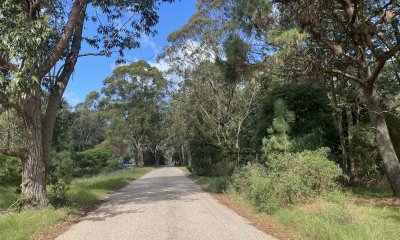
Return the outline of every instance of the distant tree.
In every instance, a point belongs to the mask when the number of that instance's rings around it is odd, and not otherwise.
[[[78,104],[75,108],[75,116],[72,127],[75,149],[79,151],[84,151],[88,149],[92,148],[101,143],[105,138],[105,120],[104,115],[102,111],[99,107],[99,103],[98,103],[100,96],[98,92],[92,92],[87,95],[85,102]]]
[[[143,154],[143,150],[149,143],[152,135],[157,138],[155,131],[160,130],[157,125],[161,120],[159,116],[160,112],[160,105],[164,99],[168,89],[168,82],[157,68],[150,66],[146,61],[139,61],[129,65],[117,67],[113,72],[112,76],[105,78],[104,83],[105,87],[101,90],[105,96],[104,101],[111,110],[113,115],[118,113],[118,116],[112,117],[118,119],[118,130],[109,134],[116,135],[127,136],[127,140],[134,146],[137,156],[137,162],[138,166],[144,166]]]

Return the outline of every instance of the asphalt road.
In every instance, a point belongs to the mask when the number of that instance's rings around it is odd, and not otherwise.
[[[109,200],[72,227],[65,233],[56,239],[61,240],[132,240],[136,239],[141,240],[248,240],[274,239],[254,227],[246,220],[225,206],[217,202],[213,197],[201,190],[199,186],[185,176],[179,168],[169,167],[164,167],[151,172],[112,195]]]

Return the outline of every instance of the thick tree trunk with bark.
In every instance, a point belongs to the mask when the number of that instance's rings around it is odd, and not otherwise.
[[[46,164],[43,159],[42,136],[41,107],[41,101],[38,90],[35,90],[38,92],[28,97],[24,106],[25,113],[26,115],[24,121],[25,139],[25,148],[28,149],[26,158],[22,161],[22,185],[21,183],[23,198],[21,205],[21,209],[36,209],[48,206],[49,202],[46,190]]]
[[[371,90],[364,88],[364,94],[371,122],[374,128],[375,135],[379,151],[383,164],[386,174],[387,178],[396,198],[400,198],[400,164],[392,143],[390,137],[387,125],[385,119],[384,113],[381,108],[379,98],[375,90]]]

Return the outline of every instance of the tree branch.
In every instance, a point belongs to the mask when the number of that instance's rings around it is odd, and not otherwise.
[[[0,149],[0,153],[7,156],[11,157],[15,157],[23,159],[25,159],[27,158],[27,154],[29,152],[25,149],[16,150],[16,151],[8,149]]]
[[[78,25],[78,23],[81,19],[80,17],[82,9],[86,9],[87,0],[75,0],[72,7],[66,27],[64,32],[61,36],[60,39],[54,48],[52,53],[47,64],[39,68],[38,76],[40,79],[44,77],[47,72],[53,67],[54,67],[57,62],[62,56],[65,50],[68,46],[73,34],[75,29]]]
[[[398,44],[383,54],[382,54],[380,59],[378,60],[378,64],[375,68],[373,72],[369,78],[367,82],[368,82],[368,87],[371,88],[372,88],[377,80],[380,73],[388,60],[389,59],[395,55],[400,49],[400,43],[398,43]]]
[[[18,70],[18,66],[15,65],[8,61],[4,59],[0,59],[0,69],[11,70],[16,71]]]
[[[364,86],[366,85],[366,82],[357,77],[354,76],[340,70],[336,69],[323,69],[323,72],[331,74],[334,74],[339,75],[354,81]]]

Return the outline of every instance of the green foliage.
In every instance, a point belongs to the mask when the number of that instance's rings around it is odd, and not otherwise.
[[[263,146],[262,150],[267,157],[277,154],[281,153],[285,153],[289,150],[291,142],[290,142],[288,134],[290,130],[289,124],[294,121],[294,116],[293,112],[289,111],[285,103],[281,99],[277,99],[274,105],[274,118],[272,122],[272,126],[268,129],[269,137],[262,140]]]
[[[0,154],[0,185],[3,186],[16,186],[20,185],[21,181],[21,160],[17,158],[8,157]]]
[[[292,148],[295,150],[302,150],[302,148],[310,149],[316,149],[327,145],[334,153],[339,145],[337,129],[335,122],[334,113],[325,90],[309,84],[282,84],[279,82],[273,83],[271,79],[265,79],[268,84],[263,92],[262,99],[260,99],[260,105],[253,121],[254,132],[252,133],[251,140],[253,146],[257,151],[261,150],[262,139],[269,134],[267,130],[271,127],[275,116],[271,110],[274,109],[275,102],[279,99],[282,99],[286,105],[288,110],[292,112],[295,117],[293,122],[290,125],[290,137],[292,140]],[[311,148],[306,147],[306,138],[312,140],[315,145]]]
[[[279,155],[272,159],[268,168],[260,164],[249,164],[243,167],[236,169],[232,177],[232,184],[238,192],[251,201],[254,206],[261,211],[274,212],[277,208],[291,204],[305,203],[324,193],[334,190],[337,186],[335,179],[342,173],[339,167],[327,158],[329,149],[322,148],[315,151],[304,151],[299,153]]]
[[[115,152],[109,149],[105,148],[99,148],[95,149],[91,149],[81,152],[76,153],[73,157],[73,161],[77,168],[75,176],[81,176],[100,173],[103,168],[106,167],[108,162],[115,159],[117,156]]]
[[[291,150],[294,152],[300,152],[306,150],[315,150],[317,149],[324,144],[324,140],[322,138],[323,133],[321,129],[314,129],[313,131],[307,134],[300,136],[296,138],[292,139],[291,146]]]
[[[49,169],[48,184],[49,184],[54,204],[61,205],[65,204],[68,200],[68,193],[72,179],[73,175],[74,167],[73,162],[71,158],[71,153],[67,151],[60,152],[52,152],[52,161]]]
[[[375,135],[371,126],[367,123],[361,123],[351,128],[351,137],[353,145],[353,149],[355,161],[355,166],[357,177],[365,180],[372,179],[379,179],[382,175],[382,164],[379,156],[379,152],[376,143],[375,139]]]
[[[248,60],[247,59],[247,55],[250,49],[250,48],[240,37],[236,35],[232,35],[225,41],[224,46],[224,51],[226,56],[226,61],[223,61],[217,58],[217,63],[220,67],[223,74],[224,81],[227,83],[231,83],[239,81],[242,76],[249,70],[247,64]]]

